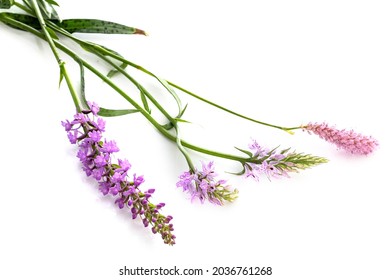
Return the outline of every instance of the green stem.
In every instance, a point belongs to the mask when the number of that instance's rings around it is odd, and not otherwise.
[[[279,129],[287,132],[291,134],[292,134],[291,130],[300,129],[301,127],[302,126],[296,127],[291,127],[289,128],[275,125],[256,120],[243,115],[224,107],[219,105],[204,98],[195,94],[192,92],[173,83],[174,82],[167,81],[170,85],[177,89],[191,96],[208,104],[222,110],[239,117],[259,124]]]
[[[181,139],[180,134],[180,130],[178,124],[177,126],[177,122],[175,122],[174,125],[176,132],[176,143],[179,149],[185,158],[189,167],[190,170],[194,172],[196,170],[190,157],[188,153],[185,148],[184,148],[182,144],[183,142]]]
[[[74,104],[78,113],[79,112],[81,111],[81,103],[77,93],[75,90],[67,71],[65,66],[65,62],[63,61],[62,60],[58,52],[55,44],[52,38],[47,29],[47,27],[42,15],[39,7],[36,1],[37,0],[30,0],[31,3],[36,15],[39,22],[45,38],[49,45],[55,57],[57,62],[60,69],[60,73],[61,77],[60,80],[61,80],[63,76],[65,79],[73,100]]]
[[[30,0],[30,2],[42,29],[42,30],[51,49],[56,59],[59,66],[60,66],[60,68],[63,63],[58,53],[52,38],[47,30],[47,27],[44,19],[42,15],[39,7],[36,1],[37,0]]]

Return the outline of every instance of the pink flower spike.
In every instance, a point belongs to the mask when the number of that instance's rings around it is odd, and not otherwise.
[[[334,144],[338,147],[347,151],[353,154],[362,154],[366,155],[372,153],[378,144],[378,141],[371,136],[367,136],[357,133],[352,130],[340,130],[330,126],[326,123],[310,123],[303,127],[303,129],[309,132],[317,135],[321,138],[329,142]]]

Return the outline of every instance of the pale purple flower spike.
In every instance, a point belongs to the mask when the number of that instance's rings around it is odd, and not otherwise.
[[[217,205],[223,205],[223,200],[231,202],[237,198],[238,194],[238,190],[236,189],[232,191],[230,189],[226,184],[226,180],[216,180],[217,175],[214,170],[214,163],[210,162],[206,164],[202,162],[202,170],[186,171],[181,174],[177,183],[177,187],[181,187],[184,192],[188,192],[191,196],[191,201],[198,199],[203,203],[206,199],[210,202]]]
[[[309,132],[317,135],[321,138],[329,142],[334,144],[338,147],[347,151],[354,154],[359,154],[366,155],[372,153],[378,145],[378,141],[371,136],[367,136],[357,133],[352,130],[339,130],[332,126],[330,126],[326,123],[310,123],[303,127],[303,129]]]
[[[256,140],[252,140],[252,143],[249,144],[249,149],[251,150],[253,157],[262,162],[260,163],[244,163],[245,174],[246,177],[251,177],[257,181],[259,181],[260,178],[264,173],[270,181],[271,178],[289,177],[289,176],[286,170],[279,166],[283,160],[285,160],[287,156],[286,154],[277,153],[276,149],[270,150],[260,146]],[[295,164],[288,162],[284,163],[292,166]]]

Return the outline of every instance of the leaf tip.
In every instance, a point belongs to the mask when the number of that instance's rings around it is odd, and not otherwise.
[[[145,36],[149,36],[149,34],[143,30],[136,28],[135,29],[134,35],[135,34],[144,35]]]

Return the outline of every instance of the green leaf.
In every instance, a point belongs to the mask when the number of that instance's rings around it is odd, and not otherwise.
[[[71,33],[92,33],[115,34],[137,34],[146,35],[146,33],[142,30],[135,28],[116,23],[112,22],[94,19],[69,19],[61,21],[58,25],[66,30]]]
[[[76,55],[75,60],[79,65],[80,71],[80,98],[82,102],[82,106],[85,107],[87,106],[87,102],[85,92],[85,74],[83,62],[82,62]]]
[[[63,75],[62,71],[60,71],[59,87],[60,87],[62,82],[64,78],[64,73]]]
[[[14,20],[18,21],[30,26],[31,27],[36,29],[40,29],[41,28],[39,22],[37,18],[28,15],[16,13],[1,13],[0,15],[0,19],[2,17],[7,17]],[[19,29],[19,28],[16,27],[12,25],[12,27]],[[5,23],[7,24],[6,21]]]
[[[8,9],[12,6],[14,5],[14,0],[0,0],[0,9]]]
[[[179,112],[179,116],[178,114],[177,118],[181,118],[185,112],[188,106],[188,102],[183,109],[182,108],[181,112]]]
[[[186,104],[183,110],[181,110],[175,119],[176,121],[180,122],[191,123],[191,122],[181,119],[182,116],[186,110],[188,106],[188,104]],[[163,128],[167,130],[169,130],[173,128],[175,126],[171,123],[173,122],[169,122],[164,125],[162,125]]]
[[[288,150],[289,152],[291,148],[288,148],[283,150],[279,153],[281,154],[284,154],[288,152]]]
[[[140,94],[143,105],[145,110],[150,114],[151,112],[151,110],[147,100],[146,96],[144,92],[144,88],[143,87],[139,87],[140,90]]]
[[[45,0],[46,2],[52,5],[59,6],[59,5],[56,1],[52,0]]]
[[[178,118],[175,118],[175,121],[185,123],[192,123],[192,122],[182,119]]]
[[[183,110],[181,107],[181,101],[179,97],[174,90],[167,81],[153,74],[152,75],[153,77],[157,79],[160,83],[160,84],[164,86],[164,87],[172,96],[175,100],[179,108],[179,116],[183,115]]]
[[[52,38],[53,39],[59,40],[59,39],[56,33],[52,29],[48,28],[46,28],[46,29]]]
[[[108,117],[113,117],[125,115],[139,112],[138,110],[134,109],[124,109],[120,110],[112,109],[108,109],[100,107],[100,109],[98,113],[99,116]]]
[[[243,167],[241,171],[239,172],[226,172],[226,173],[239,176],[244,175],[246,171],[244,165],[243,166]]]
[[[112,78],[113,77],[117,74],[119,73],[119,71],[115,69],[112,69],[107,75],[108,78]],[[122,63],[119,67],[124,70],[125,70],[128,65],[127,63]]]

